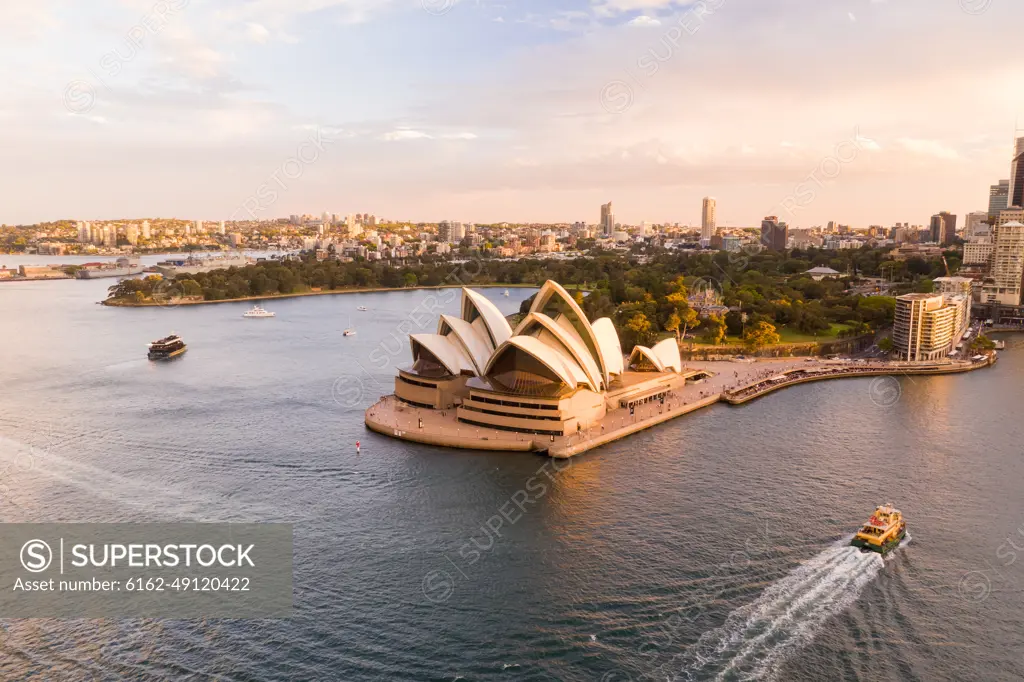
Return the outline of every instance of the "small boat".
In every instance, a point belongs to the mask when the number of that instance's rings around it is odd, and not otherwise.
[[[266,310],[257,304],[250,310],[243,313],[243,318],[270,318],[275,317],[275,313]]]
[[[510,295],[510,293],[508,289],[506,289],[503,294],[504,297],[509,297]]]
[[[148,346],[148,358],[151,360],[167,360],[178,356],[186,352],[187,346],[178,335],[173,334],[162,339],[152,342]]]
[[[355,330],[351,328],[349,328],[344,330],[343,335],[344,336],[349,337],[347,336],[352,336],[356,334]]]
[[[359,311],[367,311],[368,309],[368,308],[364,306],[360,306],[356,309]]]
[[[896,548],[906,535],[906,523],[900,511],[894,508],[891,502],[877,508],[871,517],[855,535],[851,541],[851,546],[860,547],[862,552],[877,552],[884,555]]]

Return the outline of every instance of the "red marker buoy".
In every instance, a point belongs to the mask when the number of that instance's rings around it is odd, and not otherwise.
[[[356,443],[356,448],[358,454],[360,451],[360,441],[357,440]]]

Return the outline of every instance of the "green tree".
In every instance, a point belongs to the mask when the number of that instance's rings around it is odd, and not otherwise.
[[[635,340],[635,344],[643,344],[647,339],[650,333],[651,324],[645,314],[641,313],[637,313],[630,318],[626,324],[626,329],[631,332]]]
[[[192,279],[186,279],[180,283],[183,295],[187,297],[201,297],[203,294],[203,289],[199,283]]]
[[[754,351],[764,347],[779,344],[781,340],[776,331],[776,327],[767,321],[760,321],[747,327],[743,337],[744,344],[749,350]]]
[[[685,338],[688,329],[691,329],[700,326],[701,322],[697,313],[688,306],[682,310],[680,315],[683,325],[682,337]]]
[[[880,350],[887,353],[892,352],[894,345],[893,341],[891,337],[884,337],[878,344]]]
[[[972,352],[981,352],[994,350],[995,346],[994,342],[984,335],[979,335],[971,344],[970,348]]]
[[[723,317],[716,315],[712,315],[703,321],[704,332],[703,335],[706,342],[715,345],[720,345],[726,338],[726,332],[727,328]]]
[[[414,287],[418,285],[418,279],[416,274],[411,272],[407,272],[404,276],[404,287]]]
[[[664,327],[668,331],[675,332],[677,340],[680,338],[680,327],[682,324],[682,320],[677,312],[673,312],[666,321]]]

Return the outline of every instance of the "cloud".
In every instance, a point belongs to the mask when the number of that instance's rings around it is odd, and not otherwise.
[[[421,139],[432,139],[432,136],[422,131],[410,129],[399,129],[382,134],[379,139],[386,141],[403,141]]]
[[[660,26],[662,22],[657,19],[644,15],[640,15],[629,21],[627,25],[641,27]]]
[[[246,24],[246,37],[252,42],[261,44],[266,43],[269,38],[270,34],[269,30],[261,24],[251,22]]]
[[[904,137],[896,141],[905,149],[913,153],[948,160],[955,160],[959,158],[958,152],[954,149],[941,142],[933,140],[924,140]]]

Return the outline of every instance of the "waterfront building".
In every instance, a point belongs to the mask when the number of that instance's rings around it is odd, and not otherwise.
[[[395,385],[395,398],[412,406],[437,410],[456,410],[458,423],[531,434],[565,436],[598,424],[608,410],[642,401],[658,400],[685,383],[677,341],[670,339],[650,348],[637,346],[631,353],[628,369],[614,325],[607,317],[590,322],[571,294],[555,282],[547,281],[537,293],[527,315],[514,330],[495,305],[477,291],[462,289],[461,315],[441,315],[436,334],[411,334],[412,365],[398,370]]]
[[[761,230],[761,244],[768,250],[781,252],[786,249],[788,238],[788,225],[784,222],[780,222],[777,216],[768,216],[762,221]]]
[[[968,277],[953,276],[937,277],[933,281],[936,292],[942,294],[948,301],[958,296],[964,297],[967,303],[962,317],[958,322],[958,329],[965,331],[970,322],[971,310],[971,304],[973,300],[973,293],[975,284],[974,280]]]
[[[712,197],[704,197],[702,204],[702,222],[701,241],[704,246],[710,244],[711,239],[717,232],[716,214],[717,204],[716,200]]]
[[[151,239],[152,234],[151,231],[151,226],[149,220],[143,220],[141,228],[141,237],[147,240]]]
[[[1002,211],[995,230],[994,243],[989,276],[983,287],[983,300],[988,303],[1017,306],[1021,303],[1022,280],[1024,280],[1024,225],[1018,220],[1008,220],[1024,213],[1024,211]]]
[[[899,358],[914,361],[931,361],[945,358],[960,340],[966,328],[969,317],[970,299],[961,295],[947,296],[940,294],[913,293],[897,297],[893,333],[894,352]]]

